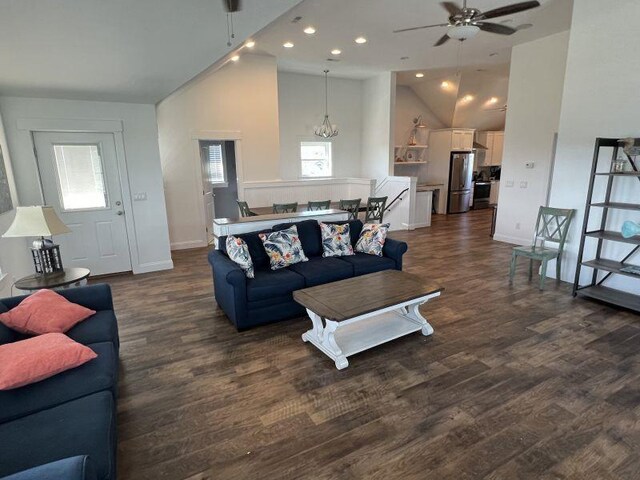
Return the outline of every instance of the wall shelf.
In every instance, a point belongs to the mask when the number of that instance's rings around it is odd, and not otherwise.
[[[591,206],[596,207],[613,209],[630,210],[640,210],[640,204],[625,203],[615,202],[602,202],[598,203],[592,203]]]
[[[401,162],[394,162],[395,165],[408,165],[425,164],[428,162],[426,161],[403,161]]]
[[[428,147],[428,145],[396,145],[395,148],[398,149],[404,148],[409,149],[427,149]]]

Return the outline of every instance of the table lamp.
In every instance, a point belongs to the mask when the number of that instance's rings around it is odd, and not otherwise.
[[[72,232],[58,217],[52,206],[30,206],[28,207],[17,207],[15,217],[8,230],[4,233],[3,237],[40,237],[34,241],[31,249],[36,273],[41,275],[54,273],[64,270],[58,245],[54,244],[52,240],[44,237]]]

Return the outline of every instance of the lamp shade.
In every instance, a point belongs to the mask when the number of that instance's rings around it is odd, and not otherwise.
[[[30,206],[28,207],[17,207],[15,217],[8,230],[4,233],[3,237],[41,237],[62,234],[71,232],[71,230],[60,220],[52,206]]]

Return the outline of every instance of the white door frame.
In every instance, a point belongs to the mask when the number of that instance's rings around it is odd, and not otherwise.
[[[45,202],[41,176],[36,154],[34,136],[35,132],[80,133],[98,133],[113,134],[118,167],[118,172],[122,195],[122,200],[125,212],[125,223],[129,253],[133,272],[137,273],[140,267],[138,245],[133,216],[133,204],[126,159],[123,132],[124,128],[122,120],[95,120],[57,119],[18,119],[17,124],[18,130],[28,131],[34,154],[33,160],[38,174],[38,179],[41,202]]]
[[[242,134],[240,131],[192,131],[191,136],[194,162],[196,166],[195,170],[196,174],[195,181],[199,187],[197,191],[199,193],[202,189],[204,180],[202,174],[202,162],[199,141],[234,141],[237,183],[239,200],[244,198],[244,192],[241,187],[243,183],[244,176],[243,165],[241,154]],[[204,209],[204,204],[201,194],[197,204],[198,205],[199,217],[202,221],[201,230],[201,245],[193,245],[193,247],[201,246],[203,247],[208,245],[208,241],[205,222],[206,215]]]

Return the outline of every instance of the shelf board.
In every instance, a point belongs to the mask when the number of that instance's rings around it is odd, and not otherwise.
[[[398,149],[402,148],[411,149],[427,149],[428,147],[428,145],[396,145],[395,148]]]
[[[640,204],[627,203],[613,202],[606,203],[605,201],[601,203],[592,203],[591,206],[593,207],[610,208],[614,209],[631,210],[640,210]]]
[[[428,162],[424,161],[405,161],[401,162],[394,162],[395,165],[410,165],[421,164],[425,164]]]
[[[584,235],[595,238],[626,243],[640,245],[640,237],[624,238],[620,232],[598,230],[600,231],[594,231],[588,232]]]
[[[594,175],[603,176],[607,176],[636,177],[640,176],[640,171],[630,171],[626,172],[598,172]]]
[[[636,311],[640,311],[640,296],[611,288],[597,285],[590,286],[579,288],[576,292],[578,295],[594,299],[619,306]]]
[[[621,271],[621,268],[629,266],[632,266],[632,264],[624,263],[617,261],[606,259],[601,258],[582,262],[583,265],[592,268],[599,270],[602,270],[618,274],[640,279],[640,275],[635,274]]]

